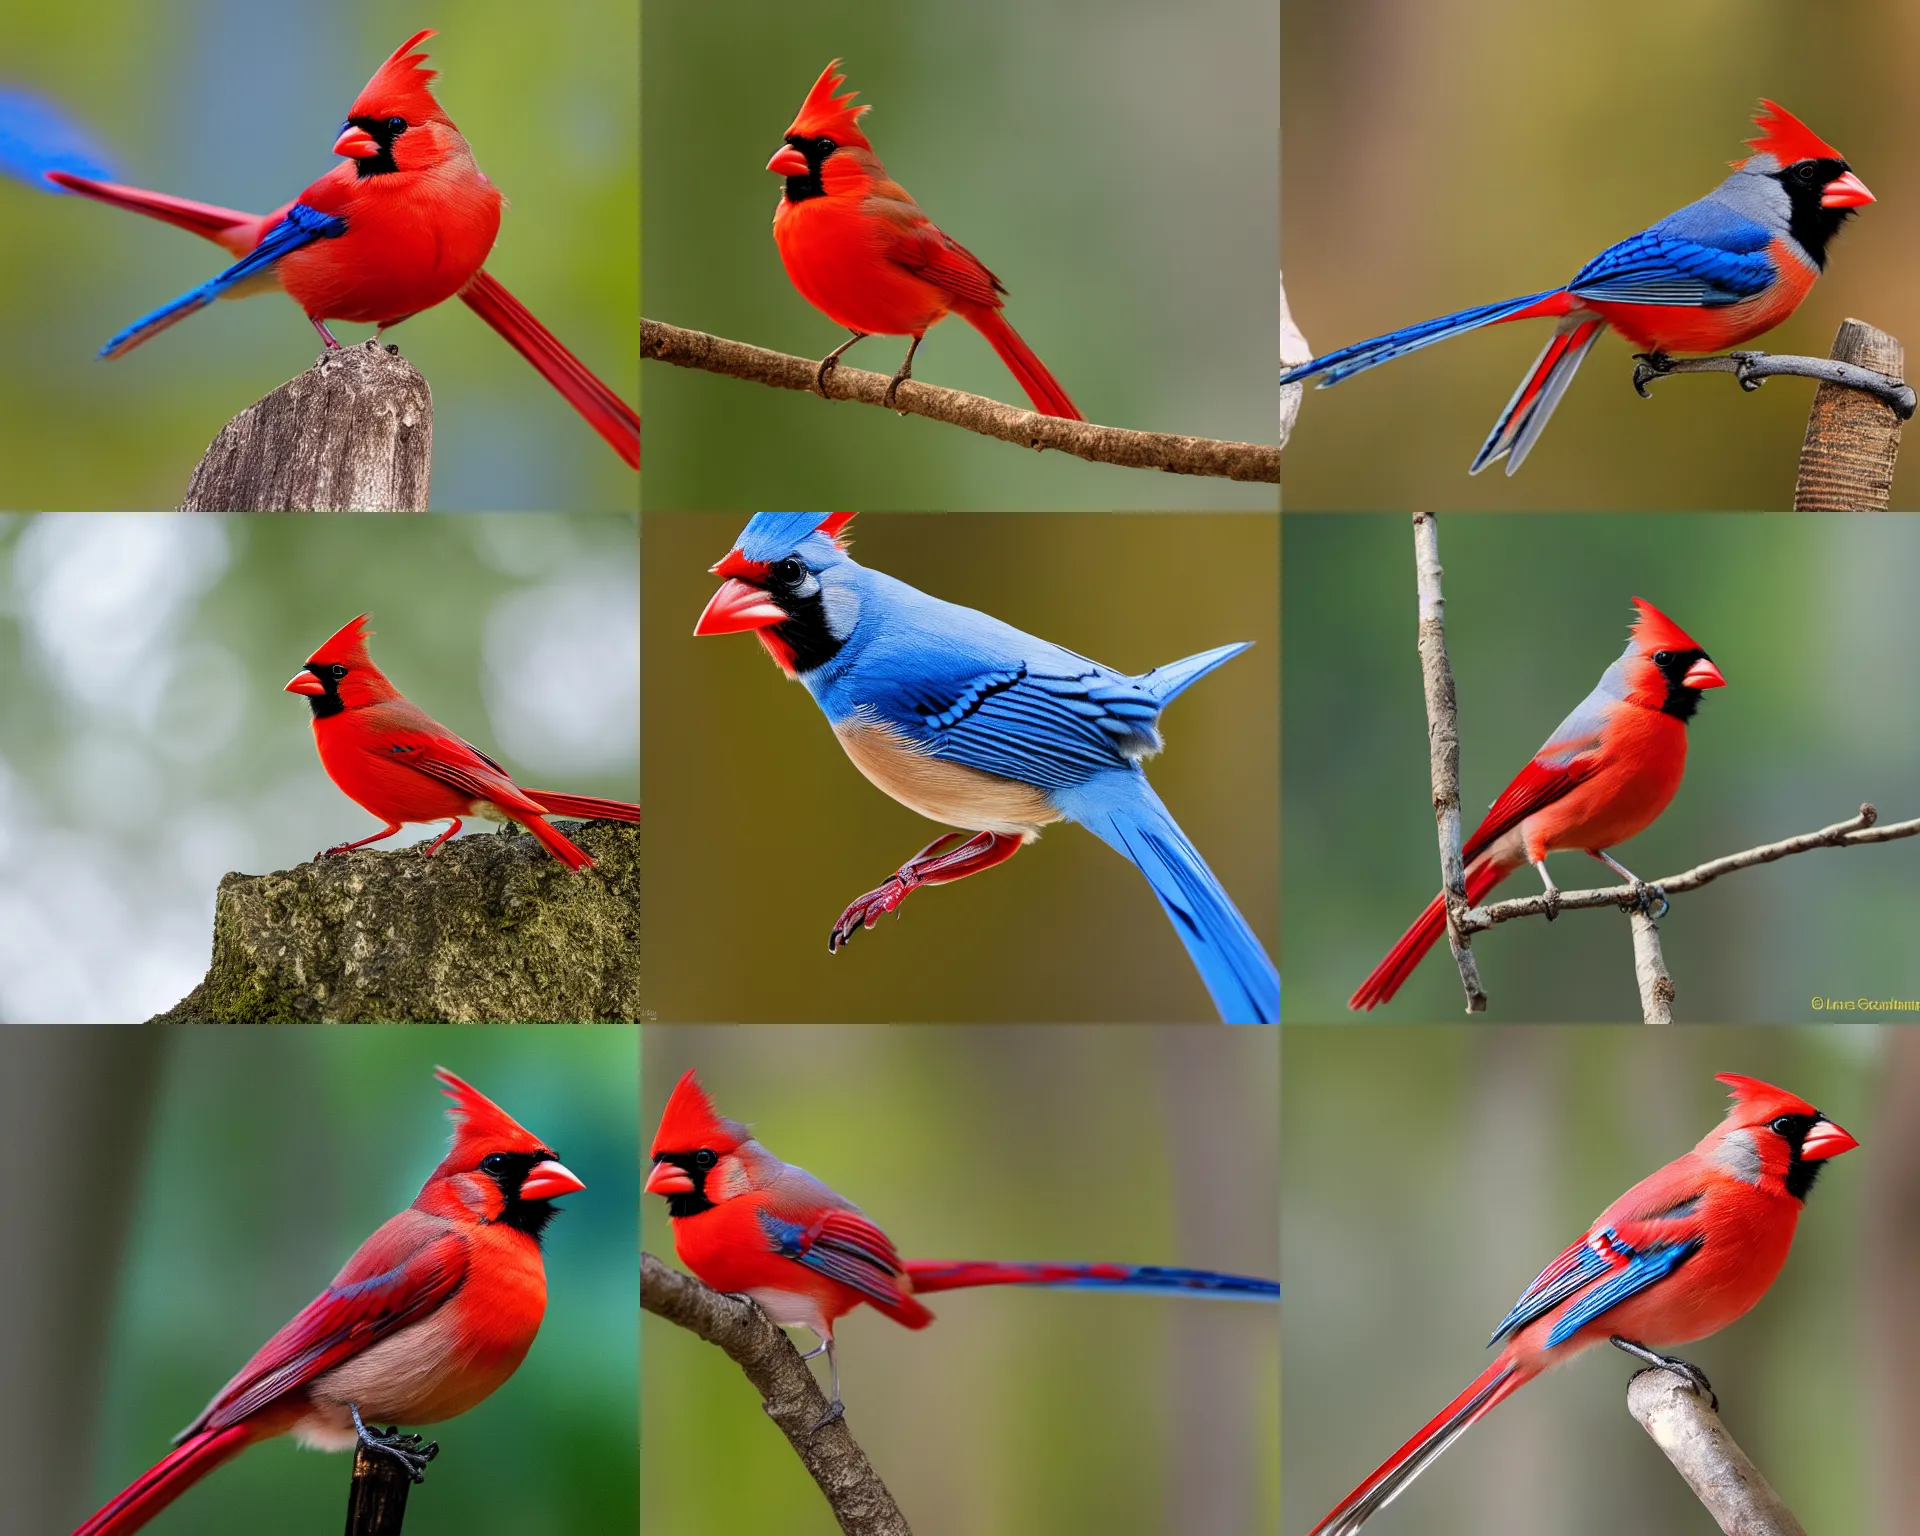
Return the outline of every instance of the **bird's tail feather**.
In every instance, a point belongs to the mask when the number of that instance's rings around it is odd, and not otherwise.
[[[1217,647],[1153,669],[1136,679],[1137,683],[1152,695],[1163,706],[1213,670],[1252,646],[1253,642],[1237,642]]]
[[[1281,984],[1275,966],[1221,885],[1137,768],[1100,775],[1081,785],[1054,792],[1054,803],[1069,817],[1097,835],[1136,865],[1153,889],[1207,987],[1223,1020],[1230,1023],[1278,1023]]]
[[[988,1285],[1021,1285],[1102,1290],[1132,1294],[1214,1297],[1218,1299],[1278,1301],[1279,1283],[1268,1280],[1200,1270],[1136,1265],[1053,1263],[951,1262],[910,1260],[904,1265],[917,1294]]]
[[[1437,894],[1350,998],[1347,1006],[1353,1010],[1367,1010],[1391,1000],[1431,947],[1447,931],[1444,898]],[[1498,865],[1490,859],[1468,866],[1464,887],[1469,905],[1475,904],[1511,871],[1511,866]]]
[[[1064,390],[1038,357],[997,310],[987,306],[957,306],[957,310],[987,340],[1027,393],[1035,410],[1041,414],[1076,420],[1084,419]]]
[[[609,820],[627,823],[640,823],[641,807],[635,804],[597,797],[562,794],[527,788],[523,794],[543,808],[548,816]]]
[[[191,1437],[103,1506],[74,1532],[72,1536],[123,1536],[139,1530],[190,1486],[261,1437],[256,1426],[245,1422],[219,1430],[204,1431]]]
[[[1319,375],[1321,387],[1328,387],[1354,375],[1449,338],[1487,325],[1520,318],[1539,304],[1543,313],[1555,312],[1546,306],[1563,295],[1564,290],[1549,291],[1471,308],[1416,324],[1332,351],[1279,375],[1281,386]]]
[[[45,191],[54,171],[104,177],[113,174],[105,166],[106,157],[86,130],[59,107],[39,96],[14,87],[0,85],[0,171]]]
[[[1392,1501],[1472,1424],[1531,1378],[1511,1361],[1497,1360],[1314,1527],[1308,1536],[1349,1536]]]
[[[1530,452],[1584,359],[1606,327],[1602,320],[1587,320],[1552,336],[1522,381],[1469,468],[1474,475],[1503,455],[1507,457],[1506,474],[1512,476]]]
[[[517,820],[555,857],[563,862],[576,874],[594,865],[594,860],[541,817],[514,812]]]
[[[70,191],[118,208],[149,216],[221,244],[238,256],[251,246],[236,244],[233,232],[259,223],[254,215],[61,170],[47,171],[47,180]]]

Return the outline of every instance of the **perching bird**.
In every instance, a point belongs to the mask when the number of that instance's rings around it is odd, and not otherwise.
[[[435,74],[413,48],[435,33],[425,29],[389,56],[351,106],[332,150],[344,160],[286,206],[261,217],[114,183],[86,173],[44,112],[29,118],[16,106],[0,112],[0,139],[9,125],[45,144],[41,152],[16,158],[67,190],[162,220],[212,240],[240,259],[212,279],[122,330],[106,344],[101,356],[118,357],[218,298],[243,296],[278,286],[300,305],[329,349],[339,348],[325,321],[333,319],[388,328],[457,294],[536,368],[632,467],[640,464],[640,418],[483,268],[498,232],[504,198],[477,165],[471,149],[431,92]]]
[[[1704,1338],[1738,1320],[1765,1295],[1787,1259],[1803,1203],[1827,1160],[1857,1146],[1855,1138],[1803,1100],[1754,1078],[1719,1073],[1734,1099],[1724,1121],[1693,1148],[1619,1197],[1534,1280],[1494,1331],[1490,1344],[1506,1341],[1497,1359],[1434,1418],[1315,1526],[1309,1536],[1350,1536],[1398,1495],[1474,1422],[1539,1374],[1597,1344],[1613,1341],[1649,1362],[1670,1366],[1711,1393],[1698,1368],[1654,1354],[1650,1345],[1678,1346]]]
[[[1335,350],[1280,375],[1282,386],[1318,376],[1322,388],[1446,338],[1487,325],[1537,317],[1555,318],[1556,330],[1469,467],[1473,474],[1505,455],[1509,476],[1523,463],[1587,353],[1609,327],[1656,362],[1673,353],[1709,353],[1737,347],[1777,326],[1795,311],[1825,267],[1829,244],[1853,210],[1875,200],[1841,155],[1785,110],[1768,100],[1754,120],[1761,133],[1747,144],[1753,150],[1713,192],[1593,258],[1567,286],[1454,313]]]
[[[841,536],[854,514],[759,513],[713,572],[727,578],[696,622],[697,636],[754,631],[782,671],[806,684],[851,760],[873,783],[909,809],[975,835],[945,834],[845,910],[829,936],[832,951],[891,911],[917,886],[948,883],[1005,861],[1053,821],[1077,821],[1128,859],[1146,876],[1226,1022],[1278,1022],[1279,977],[1270,959],[1204,861],[1149,785],[1140,763],[1161,748],[1159,713],[1184,689],[1252,644],[1230,643],[1134,677],[1114,671],[975,610],[945,602],[851,560]]]
[[[786,178],[774,220],[774,238],[789,277],[804,298],[851,333],[819,366],[817,381],[823,390],[826,375],[853,343],[870,334],[910,336],[911,346],[886,395],[889,404],[900,383],[910,377],[913,357],[928,328],[950,313],[957,314],[982,334],[1021,384],[1038,413],[1078,420],[1082,416],[1050,372],[1002,316],[1005,288],[974,255],[933,224],[904,188],[892,180],[857,124],[870,108],[851,106],[856,93],[833,94],[845,82],[835,59],[816,81],[767,169]]]
[[[865,1302],[907,1328],[922,1329],[935,1317],[916,1297],[958,1288],[1011,1284],[1237,1300],[1278,1301],[1278,1282],[1199,1270],[1122,1264],[903,1261],[884,1232],[848,1201],[808,1172],[782,1161],[753,1138],[747,1126],[720,1116],[691,1069],[680,1078],[666,1106],[650,1152],[652,1167],[645,1189],[666,1199],[677,1255],[694,1275],[717,1291],[750,1295],[780,1326],[808,1328],[821,1342],[806,1358],[828,1355],[833,1395],[824,1424],[842,1413],[833,1331],[836,1320]]]
[[[325,849],[320,857],[342,854],[399,833],[403,823],[449,820],[450,826],[422,850],[429,857],[460,830],[465,816],[523,825],[551,854],[577,873],[594,864],[592,859],[547,822],[547,816],[564,816],[638,823],[641,807],[620,801],[518,788],[504,769],[405,699],[373,664],[366,649],[368,615],[362,613],[318,647],[284,690],[307,696],[318,753],[328,775],[345,794],[387,824],[371,836]]]
[[[1680,786],[1686,761],[1687,728],[1705,690],[1725,686],[1726,678],[1697,643],[1655,607],[1635,597],[1639,617],[1624,653],[1504,790],[1464,846],[1466,898],[1473,905],[1522,864],[1534,865],[1549,893],[1556,889],[1544,863],[1548,852],[1585,850],[1634,886],[1642,883],[1605,851],[1644,831],[1664,810]],[[1438,894],[1348,1001],[1350,1009],[1369,1009],[1391,999],[1446,928],[1444,898]]]
[[[436,1450],[412,1434],[376,1433],[369,1423],[429,1424],[463,1414],[497,1390],[525,1359],[543,1318],[547,1298],[540,1236],[557,1212],[552,1200],[585,1187],[543,1143],[480,1093],[443,1068],[435,1071],[453,1105],[453,1146],[409,1207],[385,1222],[357,1251],[323,1292],[268,1341],[177,1438],[175,1449],[83,1523],[73,1536],[124,1536],[140,1529],[195,1482],[254,1443],[288,1432],[308,1448],[338,1451],[360,1444],[399,1459],[416,1482]]]

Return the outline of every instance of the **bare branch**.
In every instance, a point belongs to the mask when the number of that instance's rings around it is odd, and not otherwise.
[[[899,386],[891,407],[903,415],[916,415],[1035,450],[1053,449],[1092,462],[1249,482],[1279,483],[1280,449],[1276,446],[1132,430],[1043,415],[982,397],[909,379]],[[641,325],[641,357],[786,389],[815,393],[818,362],[643,318]],[[884,407],[892,376],[838,365],[828,373],[823,390],[827,398]]]
[[[846,1536],[911,1536],[907,1523],[843,1418],[814,1429],[829,1407],[813,1375],[784,1332],[750,1299],[716,1292],[692,1276],[671,1268],[645,1251],[641,1257],[641,1307],[722,1349],[742,1370],[822,1492]]]
[[[363,1443],[355,1448],[344,1536],[400,1536],[412,1479],[399,1460],[390,1456],[371,1452]]]
[[[1629,1412],[1667,1456],[1726,1536],[1806,1536],[1806,1532],[1772,1487],[1734,1441],[1709,1403],[1677,1372],[1657,1368],[1638,1371],[1630,1381],[1627,1396]]]
[[[1888,506],[1901,436],[1901,422],[1914,414],[1915,391],[1906,387],[1903,401],[1884,404],[1856,390],[1825,383],[1816,391],[1801,452],[1793,504],[1799,511],[1885,510]],[[1904,350],[1898,339],[1864,322],[1850,318],[1841,324],[1831,355],[1849,365],[1896,376],[1904,371]]]
[[[1657,922],[1644,907],[1635,907],[1629,915],[1635,955],[1636,982],[1641,996],[1643,1023],[1655,1025],[1673,1024],[1672,1004],[1676,995],[1676,989],[1666,968],[1658,934]]]
[[[1841,341],[1837,341],[1832,358],[1745,351],[1698,357],[1679,358],[1640,354],[1634,373],[1633,384],[1643,398],[1651,398],[1647,384],[1675,375],[1716,373],[1733,375],[1749,393],[1771,376],[1793,376],[1813,378],[1841,389],[1866,393],[1884,403],[1903,422],[1915,413],[1916,391],[1895,372],[1842,360]],[[1862,326],[1863,322],[1849,321],[1848,325]]]
[[[1445,645],[1443,573],[1438,554],[1436,518],[1432,513],[1413,514],[1418,602],[1418,649],[1421,660],[1429,739],[1431,788],[1436,819],[1443,894],[1447,906],[1449,945],[1459,972],[1469,1014],[1486,1010],[1487,1000],[1470,946],[1470,931],[1460,921],[1467,908],[1465,888],[1459,794],[1459,742],[1456,689]]]

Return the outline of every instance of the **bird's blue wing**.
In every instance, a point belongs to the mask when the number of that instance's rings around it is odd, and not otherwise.
[[[1702,201],[1669,216],[1645,231],[1616,244],[1589,262],[1569,285],[1569,291],[1582,298],[1623,303],[1678,306],[1725,307],[1765,292],[1779,274],[1770,250],[1773,236],[1765,227],[1711,201]]]
[[[1634,1246],[1611,1227],[1571,1245],[1533,1281],[1491,1335],[1489,1345],[1514,1335],[1572,1298],[1578,1298],[1556,1322],[1547,1339],[1547,1347],[1555,1347],[1616,1306],[1675,1271],[1702,1245],[1699,1237]]]
[[[285,256],[319,240],[340,237],[349,228],[346,219],[320,212],[296,202],[251,252],[207,282],[139,320],[115,335],[100,351],[101,358],[116,358],[221,297],[224,293],[265,272]]]

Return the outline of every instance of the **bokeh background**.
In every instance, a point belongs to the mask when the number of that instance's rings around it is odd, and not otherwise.
[[[1039,7],[1001,0],[956,7],[753,1],[720,6],[650,5],[645,22],[646,311],[651,317],[817,360],[846,337],[792,289],[770,234],[781,183],[763,169],[823,66],[838,56],[871,112],[862,125],[886,165],[941,227],[977,254],[1010,290],[1005,313],[1091,421],[1259,443],[1274,441],[1279,14],[1270,0],[1197,0],[1173,10],[1149,0],[1075,0]],[[647,505],[671,509],[809,505],[964,508],[1274,506],[1274,487],[1134,471],[1014,448],[952,427],[656,363],[647,370]],[[1025,406],[1026,398],[986,342],[952,317],[933,328],[914,363],[916,378]],[[906,339],[872,337],[847,354],[848,364],[891,374],[905,354]]]
[[[1285,1532],[1304,1532],[1484,1367],[1487,1335],[1535,1274],[1622,1191],[1690,1147],[1720,1120],[1726,1102],[1716,1071],[1753,1075],[1798,1093],[1855,1134],[1861,1148],[1833,1162],[1811,1195],[1784,1273],[1754,1311],[1718,1335],[1679,1350],[1711,1377],[1727,1427],[1809,1531],[1910,1532],[1920,1412],[1920,1334],[1910,1314],[1920,1156],[1920,1033],[1898,1028],[1504,1028],[1461,1025],[1369,1031],[1293,1027],[1284,1031],[1284,1284],[1291,1323],[1284,1342]],[[1714,1524],[1623,1405],[1633,1362],[1604,1346],[1545,1376],[1479,1422],[1368,1528],[1370,1536],[1595,1536],[1628,1529],[1646,1536],[1694,1536]]]
[[[847,902],[877,885],[943,829],[890,800],[850,764],[809,693],[783,676],[751,635],[695,639],[692,626],[718,582],[707,570],[729,550],[745,521],[740,515],[646,514],[644,652],[648,888],[644,916],[648,1007],[664,1021],[1213,1020],[1210,999],[1144,878],[1089,832],[1057,824],[1006,867],[912,896],[898,915],[831,956],[825,937]],[[1146,765],[1151,782],[1265,943],[1278,926],[1278,517],[1254,515],[863,515],[851,528],[854,559],[946,598],[1133,674],[1230,640],[1256,644],[1174,702],[1161,721],[1168,748]]]
[[[19,1030],[0,1032],[0,1133],[13,1167],[35,1170],[0,1193],[10,1233],[0,1265],[8,1347],[0,1352],[10,1522],[20,1531],[64,1531],[157,1459],[231,1373],[322,1287],[377,1225],[410,1203],[449,1145],[434,1065],[450,1067],[554,1147],[587,1188],[565,1200],[544,1241],[549,1310],[522,1368],[483,1405],[428,1432],[442,1452],[407,1508],[409,1534],[510,1530],[540,1536],[637,1529],[637,1032],[618,1028]],[[336,1529],[346,1497],[351,1458],[311,1453],[282,1438],[254,1447],[191,1490],[149,1527],[154,1536]]]
[[[1870,800],[1886,823],[1920,816],[1920,723],[1907,706],[1920,621],[1910,595],[1920,577],[1920,523],[1906,518],[1567,515],[1441,517],[1449,650],[1460,697],[1463,826],[1469,833],[1504,786],[1622,651],[1635,594],[1659,606],[1711,653],[1730,685],[1707,695],[1690,727],[1687,777],[1665,814],[1613,854],[1648,881],[1725,854],[1843,821]],[[1344,1001],[1439,887],[1407,515],[1285,518],[1284,1017],[1291,1021],[1350,1019]],[[1920,999],[1920,839],[1843,851],[1819,851],[1732,875],[1676,900],[1661,932],[1681,1020],[1813,1022],[1812,998]],[[1494,1020],[1634,1020],[1639,1018],[1627,923],[1612,911],[1506,924],[1474,942]],[[1377,1018],[1448,1020],[1463,1008],[1458,978],[1441,944]],[[1549,860],[1563,889],[1614,883],[1602,865],[1575,852]],[[1538,877],[1520,871],[1497,894],[1534,893]]]
[[[314,6],[295,0],[81,0],[55,7],[0,0],[0,88],[27,89],[88,128],[119,181],[225,206],[265,211],[286,202],[338,161],[328,152],[349,104],[385,57],[414,30],[428,27],[438,97],[510,204],[488,268],[600,377],[629,400],[637,398],[639,99],[637,7],[622,0],[583,0],[542,13],[536,26],[513,0],[422,0],[401,10],[377,0]],[[15,363],[0,380],[0,507],[152,508],[176,506],[197,460],[226,419],[314,362],[318,340],[296,307],[278,293],[214,306],[110,365],[94,353],[119,328],[220,271],[230,259],[217,246],[155,221],[0,178],[0,346]],[[390,337],[431,382],[435,403],[434,505],[454,507],[634,507],[638,480],[530,365],[456,299],[409,320]],[[349,325],[335,332],[348,345],[372,331]]]
[[[1920,236],[1920,165],[1912,154],[1907,104],[1920,56],[1920,11],[1890,4],[1827,8],[1817,22],[1790,0],[1622,1],[1604,13],[1509,0],[1288,0],[1283,6],[1283,246],[1290,307],[1314,347],[1323,352],[1421,319],[1563,283],[1598,251],[1711,190],[1743,148],[1759,97],[1777,99],[1843,152],[1877,197],[1835,241],[1828,270],[1794,318],[1751,346],[1825,357],[1842,318],[1855,315],[1920,345],[1920,290],[1911,279],[1911,253]],[[1813,384],[1780,378],[1750,396],[1725,377],[1673,379],[1642,401],[1630,390],[1631,348],[1615,337],[1597,345],[1528,461],[1511,481],[1501,464],[1471,479],[1465,469],[1550,331],[1532,321],[1461,337],[1325,391],[1309,390],[1285,458],[1286,505],[1301,508],[1692,508],[1788,506]],[[1920,471],[1908,464],[1894,483],[1894,506],[1920,501]]]
[[[378,824],[330,783],[315,752],[305,701],[282,690],[310,653],[356,613],[373,613],[373,659],[412,701],[535,786],[638,799],[637,527],[634,514],[284,517],[60,513],[0,516],[0,1021],[130,1023],[167,1009],[197,982],[207,965],[215,890],[222,873],[288,869],[319,850],[375,831]],[[408,828],[383,848],[438,835],[433,826]]]
[[[668,1028],[645,1028],[644,1146],[679,1075],[695,1067],[722,1113],[749,1123],[767,1148],[825,1180],[883,1226],[905,1257],[1154,1262],[1273,1277],[1278,1245],[1277,1031],[1160,1028],[820,1027]],[[1185,1536],[1234,1536],[1275,1527],[1278,1505],[1279,1323],[1275,1307],[1003,1287],[933,1297],[934,1326],[909,1332],[864,1307],[842,1320],[836,1338],[849,1423],[918,1533],[1179,1531]],[[826,1536],[836,1527],[821,1497],[731,1361],[688,1332],[643,1318],[643,1510],[646,1529]],[[664,1201],[647,1198],[642,1231],[648,1250],[675,1264]]]

